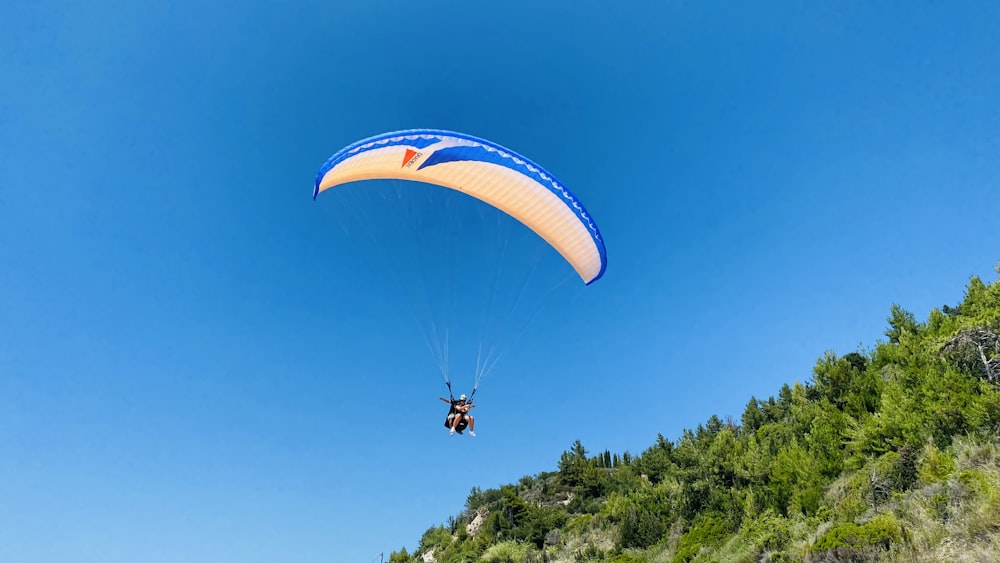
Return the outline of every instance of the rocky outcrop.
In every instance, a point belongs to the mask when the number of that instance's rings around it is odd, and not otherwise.
[[[477,510],[475,516],[466,528],[467,531],[470,535],[475,536],[486,522],[486,518],[490,512],[484,507]]]

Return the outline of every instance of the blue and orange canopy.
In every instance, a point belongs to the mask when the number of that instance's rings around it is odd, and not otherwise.
[[[322,191],[349,182],[378,179],[398,179],[429,183],[460,191],[498,208],[521,222],[545,240],[567,260],[587,285],[599,279],[606,269],[606,252],[602,236],[595,222],[577,198],[551,174],[527,158],[492,142],[461,133],[430,129],[415,129],[386,133],[358,141],[337,152],[321,168],[316,178],[314,198]]]

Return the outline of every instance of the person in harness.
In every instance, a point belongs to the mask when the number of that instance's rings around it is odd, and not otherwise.
[[[463,394],[457,399],[447,399],[439,397],[440,400],[450,404],[450,409],[447,417],[445,421],[444,426],[450,430],[450,435],[454,435],[456,431],[460,434],[468,427],[470,436],[475,437],[474,426],[475,418],[468,413],[475,405],[467,401],[467,395]]]

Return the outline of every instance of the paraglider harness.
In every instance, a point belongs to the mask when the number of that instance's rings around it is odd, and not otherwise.
[[[450,382],[447,383],[449,391],[450,409],[443,426],[451,430],[451,424],[454,416],[459,416],[461,417],[455,429],[458,434],[462,434],[469,424],[467,413],[459,413],[456,408],[456,401],[453,395]],[[468,399],[465,405],[472,405],[475,393],[477,389],[475,387],[470,394]]]

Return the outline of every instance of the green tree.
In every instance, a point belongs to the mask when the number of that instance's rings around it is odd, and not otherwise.
[[[584,474],[588,466],[588,461],[586,456],[587,452],[580,440],[576,440],[570,450],[565,452],[561,456],[558,465],[559,474],[562,481],[567,486],[574,487],[582,485],[584,480]]]
[[[889,325],[884,334],[888,337],[890,343],[895,344],[899,344],[904,336],[916,334],[918,328],[913,314],[905,310],[897,304],[893,304],[890,309],[890,316],[887,318]]]
[[[741,417],[741,422],[745,432],[754,432],[767,422],[767,417],[760,403],[755,397],[751,397]]]
[[[391,552],[389,559],[389,563],[410,563],[414,559],[410,556],[405,547],[403,547],[397,552]]]
[[[667,530],[665,522],[654,512],[646,507],[638,506],[633,504],[622,519],[620,524],[618,546],[622,548],[646,548],[658,542],[665,534]]]

